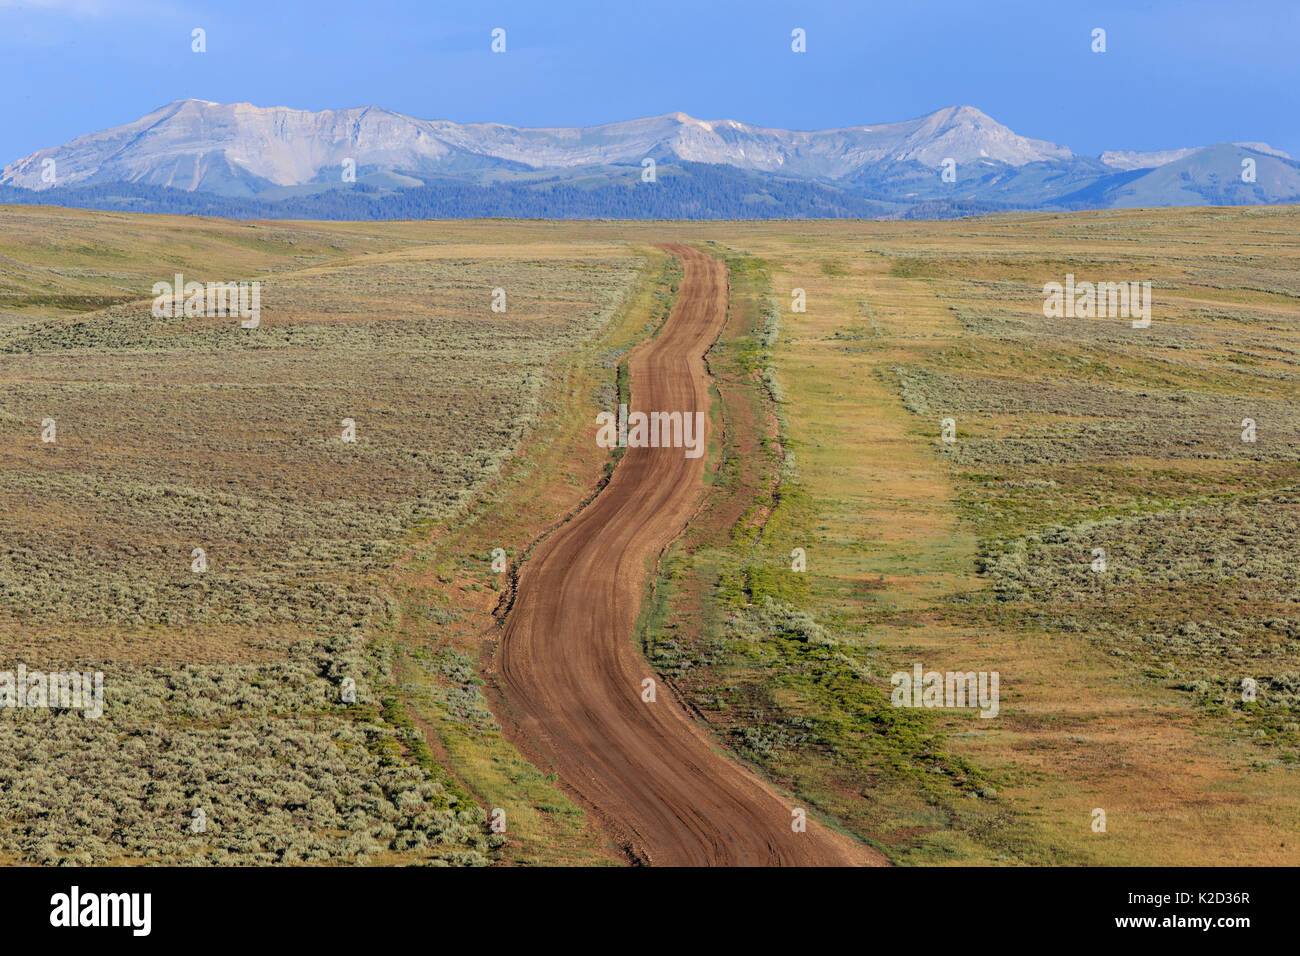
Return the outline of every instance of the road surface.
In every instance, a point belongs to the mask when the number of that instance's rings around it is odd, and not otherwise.
[[[687,458],[682,448],[627,448],[606,487],[573,518],[540,542],[521,568],[496,660],[503,689],[525,748],[544,769],[555,768],[560,779],[634,861],[656,865],[846,865],[882,862],[875,852],[809,820],[806,833],[792,830],[792,810],[798,805],[715,748],[702,727],[660,681],[653,704],[642,700],[642,680],[655,676],[634,644],[633,631],[654,558],[681,532],[701,500],[706,457]],[[658,337],[640,346],[630,358],[631,410],[685,412],[709,409],[708,377],[703,356],[720,333],[726,318],[728,291],[726,265],[686,246],[667,246],[685,267],[676,303]]]

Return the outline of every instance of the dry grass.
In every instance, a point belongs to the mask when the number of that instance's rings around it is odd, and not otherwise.
[[[0,771],[0,852],[31,861],[179,860],[230,863],[389,860],[394,852],[430,862],[485,862],[502,839],[485,831],[483,810],[436,763],[393,692],[391,651],[377,636],[396,619],[386,577],[411,529],[458,515],[537,423],[547,364],[603,328],[634,284],[639,262],[619,247],[539,245],[503,256],[393,241],[322,238],[310,230],[125,218],[102,246],[88,238],[101,219],[38,211],[6,214],[0,247],[22,263],[15,284],[122,297],[121,303],[65,315],[27,297],[0,330],[0,591],[4,596],[0,633],[13,665],[105,671],[105,718],[34,712],[0,713],[6,759]],[[158,319],[150,314],[148,287],[180,270],[197,280],[262,280],[262,326],[243,331],[234,317]],[[188,830],[192,809],[205,807],[209,827],[202,837]],[[507,313],[491,312],[491,289],[507,289]],[[57,443],[39,440],[44,418],[58,421]],[[357,704],[341,702],[343,678],[357,681]],[[341,419],[356,420],[357,443],[343,443]],[[191,572],[193,548],[206,550],[207,572]]]
[[[764,265],[782,315],[765,381],[782,402],[787,491],[775,508],[741,509],[744,573],[697,577],[715,608],[742,608],[726,642],[690,646],[667,631],[651,635],[668,672],[705,671],[703,708],[733,701],[727,742],[903,862],[1297,863],[1297,686],[1295,496],[1300,425],[1293,407],[1300,362],[1300,212],[1263,208],[1002,216],[940,223],[209,223],[51,210],[0,210],[0,435],[0,512],[8,538],[0,573],[12,609],[5,646],[55,659],[105,662],[110,685],[131,689],[117,716],[148,744],[125,765],[96,757],[118,783],[89,793],[54,753],[73,742],[98,755],[119,752],[101,729],[64,714],[22,723],[0,716],[7,749],[3,854],[31,860],[177,858],[194,849],[177,795],[202,794],[234,828],[197,852],[237,862],[289,859],[593,861],[608,855],[544,774],[501,740],[501,701],[474,677],[497,595],[485,548],[498,540],[514,562],[531,537],[588,493],[604,462],[578,430],[592,407],[609,405],[612,362],[640,328],[634,321],[561,375],[553,358],[593,339],[631,285],[640,243],[710,240]],[[157,322],[147,315],[147,286],[177,270],[200,277],[267,279],[262,347],[252,348],[213,321]],[[881,728],[871,723],[891,670],[926,667],[1001,671],[1003,711],[996,720],[932,711]],[[1111,320],[1044,320],[1041,286],[1070,272],[1083,279],[1152,281],[1156,315],[1149,331]],[[496,850],[471,806],[511,806],[511,843]],[[344,713],[323,689],[354,672],[371,709]],[[212,542],[208,577],[188,574],[188,550],[201,532]],[[807,548],[810,571],[795,585],[785,571],[791,546]],[[1086,568],[1093,547],[1107,547],[1112,569],[1103,583]],[[488,289],[511,288],[508,319],[487,312]],[[356,417],[362,442],[338,443],[337,419]],[[1243,674],[1259,680],[1260,701],[1243,705],[1237,686]],[[58,448],[39,444],[39,421],[59,418]],[[254,838],[246,807],[275,821],[273,834]],[[939,418],[958,419],[958,443],[938,442]],[[151,771],[169,782],[165,801],[146,792]],[[1240,443],[1242,417],[1258,421],[1259,442]],[[788,311],[792,288],[806,289],[808,313]],[[1090,832],[1092,808],[1108,810],[1108,833]],[[416,542],[388,600],[390,568]],[[45,760],[53,769],[47,789],[32,774]],[[431,538],[400,539],[414,523]],[[506,455],[524,437],[527,458]]]
[[[1245,214],[1197,211],[1009,217],[950,224],[809,227],[807,244],[758,230],[743,245],[778,267],[773,290],[806,289],[809,313],[783,316],[787,333],[777,358],[808,517],[780,531],[790,544],[808,542],[813,610],[842,637],[857,635],[880,657],[880,678],[919,659],[927,668],[1001,671],[1004,711],[995,721],[936,713],[948,750],[968,757],[995,782],[1001,815],[972,815],[958,803],[915,806],[886,781],[838,801],[837,813],[916,862],[1295,863],[1298,848],[1282,834],[1300,821],[1295,789],[1297,613],[1291,572],[1300,556],[1293,512],[1300,430],[1294,406],[1300,327],[1296,210],[1261,210]],[[1043,319],[1041,285],[1068,272],[1085,279],[1153,281],[1156,312],[1151,330],[1131,330],[1126,321]],[[1095,546],[1107,547],[1111,566],[1104,583],[1088,567]],[[1260,702],[1243,706],[1239,684],[1244,675],[1259,680]],[[1089,827],[1093,807],[1108,809],[1109,833],[1096,836]],[[958,443],[939,443],[940,418],[957,418]],[[1258,442],[1241,443],[1241,418],[1259,422]],[[810,779],[809,789],[834,806],[835,796]]]

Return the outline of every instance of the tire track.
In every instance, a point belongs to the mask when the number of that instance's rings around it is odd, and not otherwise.
[[[641,701],[641,681],[654,675],[633,644],[633,631],[651,564],[690,521],[704,488],[705,457],[689,459],[681,448],[627,448],[604,490],[574,517],[542,540],[522,567],[495,661],[521,744],[542,766],[553,765],[561,780],[635,861],[659,865],[841,865],[882,862],[877,853],[811,821],[805,834],[791,831],[791,802],[750,771],[719,753],[666,683],[658,682],[656,703]],[[664,246],[683,263],[684,273],[675,305],[659,336],[637,348],[630,359],[631,411],[708,412],[710,401],[704,355],[721,331],[727,311],[727,274],[724,264],[683,245]]]

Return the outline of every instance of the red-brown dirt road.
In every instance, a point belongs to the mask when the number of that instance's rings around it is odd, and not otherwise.
[[[521,745],[545,768],[552,766],[566,786],[634,860],[655,865],[851,865],[883,862],[877,853],[809,819],[806,833],[791,830],[793,802],[718,750],[670,689],[660,682],[655,703],[642,702],[642,681],[653,674],[635,646],[633,633],[651,563],[682,530],[701,501],[706,458],[687,458],[683,448],[628,448],[604,490],[574,517],[541,541],[521,568],[495,663]],[[676,304],[658,337],[640,346],[630,358],[631,411],[708,412],[710,402],[704,357],[726,320],[728,289],[726,265],[684,245],[667,247],[685,266]]]

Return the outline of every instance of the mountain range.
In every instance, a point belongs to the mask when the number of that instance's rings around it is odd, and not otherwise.
[[[1223,144],[1149,152],[1113,149],[1096,157],[1078,156],[1067,147],[1019,135],[972,106],[953,106],[907,121],[820,131],[772,130],[731,120],[704,121],[679,113],[581,128],[520,128],[499,124],[422,120],[377,107],[314,112],[187,99],[174,102],[125,125],[84,136],[12,162],[0,172],[0,202],[38,202],[104,208],[271,218],[404,218],[506,215],[566,218],[714,218],[829,217],[934,218],[1013,209],[1040,210],[1185,205],[1240,205],[1300,202],[1300,163],[1264,143]]]

